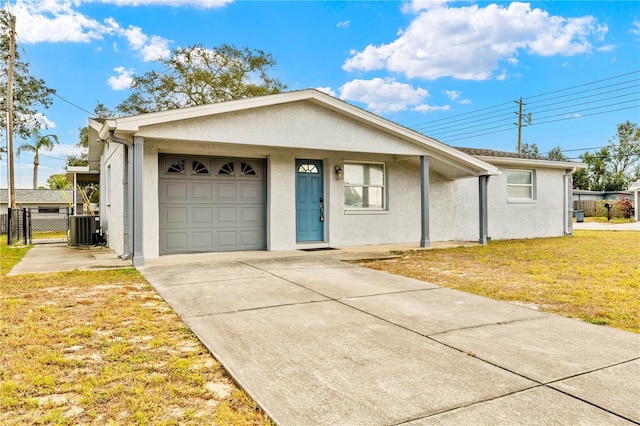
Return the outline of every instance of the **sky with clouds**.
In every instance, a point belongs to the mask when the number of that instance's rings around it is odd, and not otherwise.
[[[279,64],[271,71],[293,91],[312,87],[455,146],[479,147],[512,151],[516,144],[517,100],[523,96],[534,120],[523,131],[523,142],[537,144],[543,153],[558,145],[575,157],[581,149],[603,146],[615,134],[616,124],[628,120],[640,122],[640,1],[459,2],[439,1],[350,1],[110,0],[0,0],[16,17],[19,55],[30,63],[32,74],[45,80],[60,95],[38,119],[61,138],[61,146],[41,156],[40,178],[42,186],[50,174],[63,172],[65,154],[75,153],[78,131],[99,101],[112,108],[128,96],[133,76],[158,68],[155,60],[169,56],[172,49],[199,43],[208,48],[225,43],[268,51]],[[16,159],[16,185],[25,188],[31,187],[32,158],[25,153]],[[6,187],[6,157],[0,164],[0,187]]]

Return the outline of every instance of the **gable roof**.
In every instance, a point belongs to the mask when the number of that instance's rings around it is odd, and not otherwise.
[[[446,174],[452,179],[482,175],[498,174],[497,167],[434,139],[314,89],[303,90],[212,104],[144,114],[107,120],[103,124],[95,120],[89,124],[96,132],[97,137],[102,140],[108,140],[111,134],[118,138],[131,141],[135,134],[151,127],[187,120],[193,120],[233,113],[302,102],[307,102],[389,135],[396,139],[412,145],[423,155],[427,155],[436,160],[435,168]],[[90,137],[90,160],[92,157],[92,150],[102,152],[103,144],[93,143]]]
[[[550,168],[559,169],[571,169],[573,168],[580,169],[587,168],[585,164],[579,162],[563,161],[554,160],[542,157],[534,157],[516,153],[510,152],[487,149],[458,147],[457,149],[468,154],[476,157],[491,164],[519,166],[526,167]]]

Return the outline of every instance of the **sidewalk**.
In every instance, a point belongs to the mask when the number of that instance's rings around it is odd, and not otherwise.
[[[7,275],[11,276],[23,274],[58,272],[76,270],[93,270],[120,269],[132,267],[131,263],[120,259],[115,252],[108,248],[90,246],[81,248],[71,247],[65,244],[39,244],[30,249],[24,257]]]
[[[573,222],[573,230],[600,230],[623,231],[640,231],[640,222],[624,223],[595,222]]]

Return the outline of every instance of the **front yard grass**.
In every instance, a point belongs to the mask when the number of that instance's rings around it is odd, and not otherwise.
[[[573,237],[501,241],[492,241],[488,245],[431,250],[404,252],[400,258],[378,261],[360,262],[365,266],[500,300],[524,304],[551,313],[640,333],[640,232],[602,231],[575,231]]]
[[[233,383],[220,365],[135,269],[103,271],[77,271],[61,273],[24,275],[11,277],[5,275],[28,249],[8,247],[0,242],[0,263],[2,267],[0,290],[0,425],[136,424],[147,425],[188,425],[213,424],[236,425],[270,425],[271,421],[248,396]]]

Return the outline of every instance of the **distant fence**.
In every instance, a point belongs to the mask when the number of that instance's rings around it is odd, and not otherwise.
[[[69,208],[62,209],[57,213],[35,211],[35,209],[31,209],[29,214],[31,221],[30,226],[32,244],[65,243],[68,241],[68,235],[70,215]]]
[[[579,210],[584,210],[584,217],[591,217],[596,215],[596,209],[597,205],[595,200],[574,200],[574,211]]]
[[[40,212],[36,209],[23,208],[21,209],[8,209],[8,213],[0,217],[0,233],[7,235],[8,240],[8,244],[16,243],[31,244],[64,243],[68,242],[68,234],[70,222],[70,214],[69,209],[61,209],[57,212]]]

